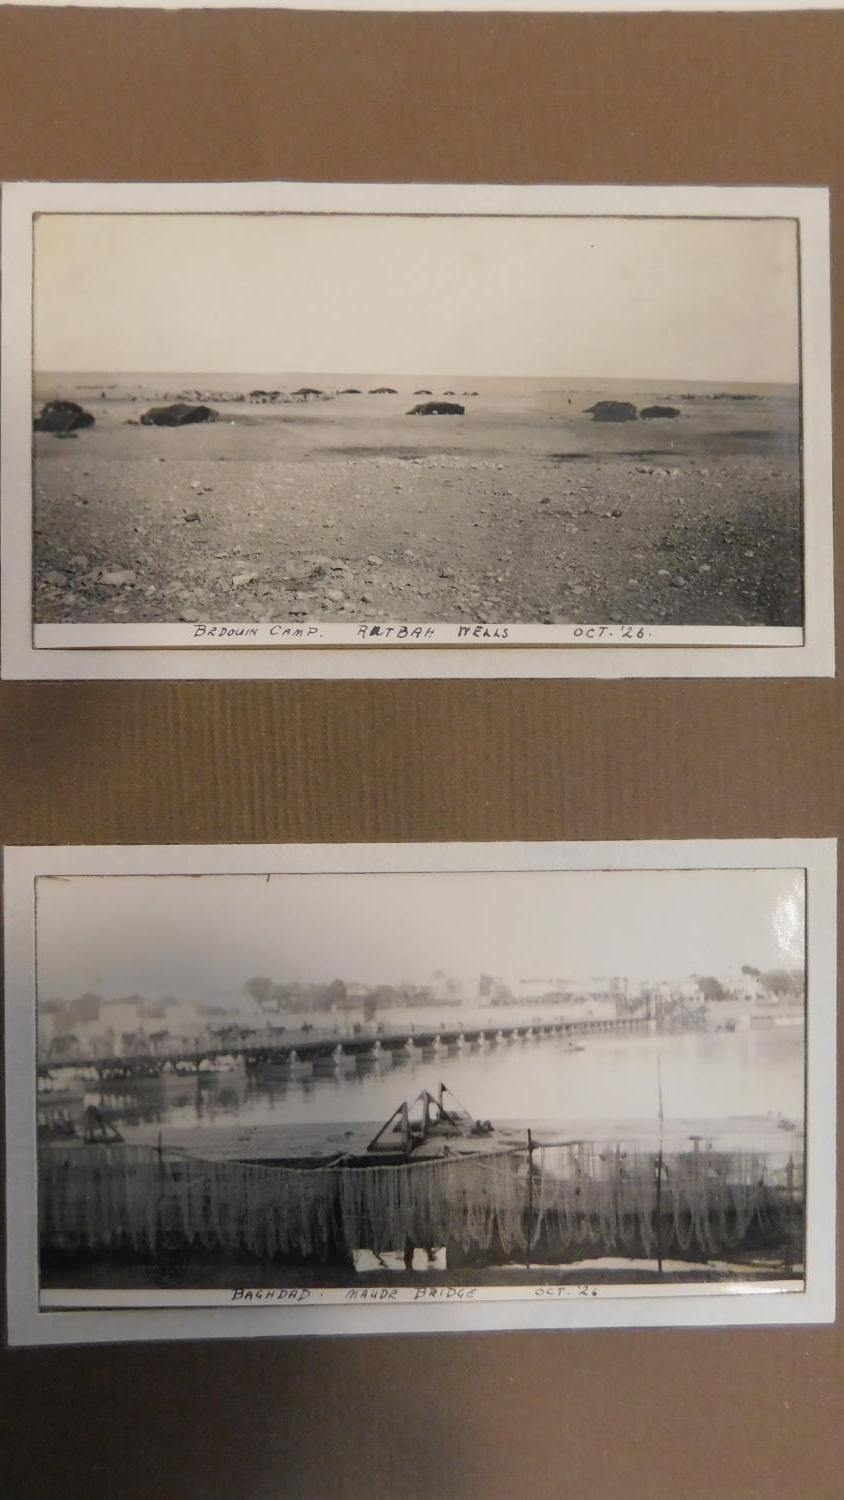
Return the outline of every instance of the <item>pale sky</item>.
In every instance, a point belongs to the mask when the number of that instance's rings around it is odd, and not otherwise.
[[[35,228],[35,367],[37,371],[273,373],[368,372],[462,376],[605,378],[789,383],[798,381],[797,225],[789,220],[267,215],[38,215]]]
[[[111,997],[138,992],[152,998],[168,994],[194,999],[238,992],[249,977],[325,982],[339,978],[367,983],[426,982],[438,967],[455,976],[476,979],[483,971],[505,979],[618,975],[633,979],[682,978],[692,973],[725,974],[747,963],[763,969],[803,965],[804,900],[802,871],[717,871],[532,873],[106,877],[40,878],[37,883],[38,988],[41,998],[71,998],[88,990]]]

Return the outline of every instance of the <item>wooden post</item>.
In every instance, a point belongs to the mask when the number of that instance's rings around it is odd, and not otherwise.
[[[788,1161],[786,1169],[786,1179],[789,1210],[785,1245],[784,1268],[786,1275],[790,1276],[793,1271],[793,1264],[795,1257],[793,1252],[794,1238],[792,1213],[794,1201],[794,1157],[790,1155]]]
[[[661,1209],[663,1166],[663,1146],[660,1140],[659,1151],[656,1166],[657,1175],[656,1184],[656,1205],[655,1209],[656,1225],[655,1223],[658,1274],[662,1276],[663,1270]]]
[[[659,1121],[659,1145],[656,1169],[657,1173],[656,1188],[656,1241],[658,1273],[661,1277],[663,1273],[662,1236],[661,1213],[663,1169],[664,1163],[664,1110],[661,1075],[661,1054],[658,1052],[657,1061]]]
[[[533,1153],[534,1147],[532,1133],[529,1128],[527,1132],[528,1152],[528,1209],[526,1243],[526,1269],[531,1270],[531,1244],[533,1224]]]

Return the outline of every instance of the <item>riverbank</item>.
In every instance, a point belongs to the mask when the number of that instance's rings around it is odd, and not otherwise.
[[[617,1286],[681,1286],[750,1280],[763,1284],[783,1281],[783,1265],[761,1255],[741,1262],[689,1263],[666,1260],[661,1271],[656,1261],[587,1260],[564,1266],[542,1265],[529,1270],[523,1265],[450,1267],[427,1265],[423,1254],[417,1253],[413,1270],[408,1271],[400,1254],[384,1255],[385,1264],[359,1264],[353,1273],[329,1266],[321,1268],[317,1277],[312,1270],[293,1266],[280,1267],[254,1263],[220,1265],[208,1258],[191,1260],[168,1273],[167,1289],[311,1289],[317,1284],[322,1289],[406,1287],[419,1290],[482,1287],[497,1288],[542,1287],[557,1288]],[[136,1265],[42,1264],[40,1282],[44,1290],[144,1291],[161,1284],[150,1277],[150,1268]],[[800,1266],[790,1268],[796,1281],[803,1279]]]
[[[152,1123],[125,1128],[126,1141],[132,1144],[179,1151],[205,1160],[292,1161],[362,1154],[385,1121],[364,1121],[258,1124],[241,1127],[216,1123],[163,1128]],[[724,1148],[732,1144],[747,1150],[763,1150],[780,1160],[803,1153],[802,1127],[794,1120],[781,1125],[770,1116],[730,1116],[667,1117],[661,1132],[666,1149],[689,1148],[693,1142],[716,1142]],[[613,1144],[637,1141],[650,1150],[658,1145],[661,1130],[656,1117],[605,1120],[585,1119],[509,1119],[494,1123],[495,1140],[505,1147],[524,1148],[529,1128],[537,1144],[586,1141]],[[450,1146],[455,1151],[489,1150],[488,1137],[475,1142],[464,1136]],[[434,1138],[429,1149],[441,1149],[442,1142]]]

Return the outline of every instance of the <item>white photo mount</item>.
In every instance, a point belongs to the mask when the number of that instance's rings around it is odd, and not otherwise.
[[[591,843],[13,848],[5,850],[7,1222],[8,1248],[8,1333],[11,1344],[69,1343],[159,1339],[596,1327],[769,1325],[831,1322],[835,1313],[836,841],[783,839]],[[39,1293],[35,1084],[36,1038],[36,883],[94,881],[105,889],[110,882],[188,876],[192,892],[204,877],[229,882],[245,877],[243,919],[250,909],[248,892],[276,880],[347,879],[349,891],[369,876],[392,885],[403,876],[430,881],[500,877],[521,910],[520,922],[531,913],[531,879],[640,877],[649,894],[663,872],[709,879],[803,874],[805,899],[806,1020],[805,1041],[805,1260],[799,1280],[693,1282],[689,1285],[562,1285],[550,1274],[531,1286],[492,1285],[428,1292],[423,1285],[363,1294],[331,1287],[306,1295],[301,1285],[285,1290],[155,1290],[127,1292],[64,1289]],[[231,907],[233,931],[239,922],[236,905]]]
[[[3,308],[2,333],[2,675],[8,679],[213,678],[311,679],[576,677],[623,678],[834,676],[828,191],[803,187],[538,187],[328,184],[13,184],[4,186],[2,202]],[[32,450],[32,332],[33,220],[36,215],[244,215],[452,217],[525,220],[570,218],[789,219],[798,225],[804,601],[803,625],[667,625],[614,620],[600,624],[426,624],[397,620],[291,624],[290,619],[252,624],[214,620],[172,624],[82,623],[33,625]]]

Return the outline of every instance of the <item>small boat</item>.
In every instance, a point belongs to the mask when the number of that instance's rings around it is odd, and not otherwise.
[[[411,1101],[400,1104],[367,1145],[368,1165],[374,1165],[406,1160],[423,1147],[427,1147],[423,1154],[427,1157],[449,1154],[449,1145],[438,1142],[470,1141],[492,1136],[494,1128],[491,1122],[474,1119],[444,1084],[440,1083],[436,1096],[425,1088]],[[363,1166],[367,1162],[358,1158],[354,1164]]]

